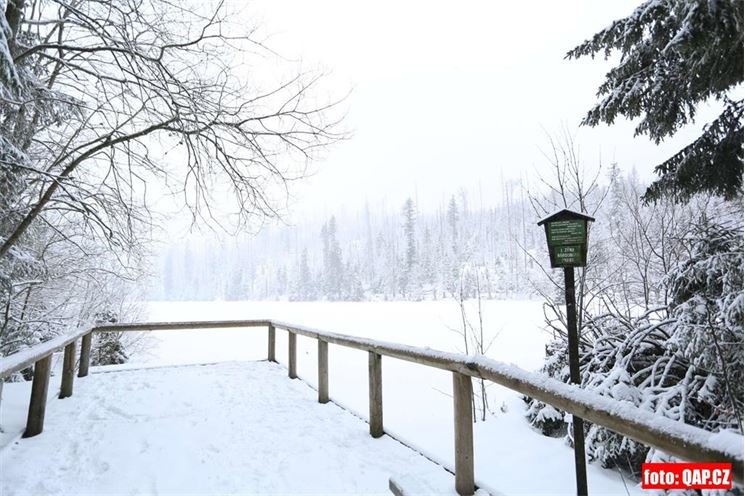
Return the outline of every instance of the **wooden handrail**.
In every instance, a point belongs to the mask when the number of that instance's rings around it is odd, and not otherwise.
[[[268,327],[273,324],[271,320],[262,320],[253,319],[249,320],[230,320],[208,321],[159,322],[141,323],[132,323],[110,324],[97,326],[92,329],[95,332],[116,332],[139,331],[178,330],[194,330],[217,329],[254,327]]]
[[[536,373],[527,372],[514,365],[506,364],[482,356],[477,357],[385,342],[321,331],[301,326],[275,321],[271,321],[275,327],[316,339],[322,339],[330,343],[357,349],[488,380],[551,405],[670,454],[691,461],[732,462],[736,480],[743,482],[743,437],[733,433],[714,433],[664,417],[654,415],[648,411]]]
[[[328,332],[275,320],[252,320],[163,322],[104,325],[62,336],[20,352],[0,359],[0,380],[48,357],[83,336],[89,337],[91,332],[112,332],[267,327],[269,331],[269,355],[274,353],[274,329],[282,329],[290,333],[292,343],[296,334],[328,343],[369,352],[370,356],[389,357],[454,372],[454,384],[462,384],[459,375],[482,378],[544,402],[643,443],[685,460],[732,463],[735,481],[743,483],[743,437],[732,433],[712,433],[699,428],[656,415],[625,402],[621,402],[542,375],[525,371],[516,366],[503,363],[481,356],[470,356]],[[375,435],[382,433],[382,409],[375,420]],[[471,411],[462,402],[462,397],[455,411]],[[464,474],[460,480],[472,481],[472,474]],[[466,434],[459,437],[467,444],[472,442]],[[295,364],[291,364],[290,376],[296,373]],[[289,353],[291,363],[294,346],[290,345]],[[377,379],[369,381],[377,387]],[[381,392],[374,391],[377,400]],[[458,488],[464,495],[469,491]],[[88,366],[81,361],[81,369]],[[467,448],[465,444],[455,449]],[[378,370],[379,362],[372,369]],[[324,391],[326,401],[328,392]]]
[[[0,358],[0,380],[5,378],[34,364],[39,360],[45,358],[53,353],[62,349],[82,336],[91,332],[91,329],[80,329],[70,334],[57,337],[16,353]]]

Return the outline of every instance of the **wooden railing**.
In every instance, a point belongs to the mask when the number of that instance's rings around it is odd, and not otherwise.
[[[328,343],[368,352],[369,376],[369,425],[371,437],[381,437],[384,433],[382,398],[382,357],[386,356],[452,372],[454,407],[454,466],[457,492],[462,495],[473,494],[475,487],[473,453],[473,426],[471,416],[472,388],[470,377],[482,378],[539,400],[682,459],[691,461],[732,463],[735,481],[743,483],[743,437],[729,433],[716,434],[639,409],[627,403],[614,400],[553,379],[483,357],[469,356],[327,332],[274,320],[236,320],[226,321],[141,323],[106,325],[60,337],[7,357],[0,359],[0,380],[34,364],[34,375],[24,438],[42,433],[43,427],[52,353],[64,348],[64,356],[60,399],[72,395],[75,370],[76,341],[82,339],[78,378],[88,375],[92,332],[109,332],[264,327],[268,328],[268,360],[276,362],[276,328],[288,331],[288,376],[297,379],[297,335],[316,339],[318,344],[318,402],[329,402],[328,373]]]

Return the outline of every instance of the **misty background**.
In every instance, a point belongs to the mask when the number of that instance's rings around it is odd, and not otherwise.
[[[347,139],[319,153],[303,167],[304,177],[268,190],[281,218],[239,226],[234,222],[233,207],[215,195],[208,222],[197,222],[161,189],[151,191],[155,213],[166,220],[156,231],[146,295],[150,299],[434,299],[453,293],[461,266],[478,266],[487,272],[486,291],[489,297],[537,294],[537,285],[546,290],[537,261],[547,263],[542,231],[534,224],[543,214],[529,199],[548,194],[556,173],[556,147],[570,148],[575,165],[609,189],[611,168],[644,185],[654,178],[653,168],[700,133],[701,125],[692,124],[658,145],[645,137],[634,137],[634,123],[620,119],[614,126],[580,127],[579,123],[594,102],[596,88],[617,60],[565,60],[565,53],[582,40],[635,8],[633,0],[607,4],[589,1],[545,2],[533,8],[517,3],[466,2],[457,6],[443,2],[385,2],[353,7],[343,2],[260,1],[236,7],[236,15],[255,28],[259,39],[293,67],[324,72],[324,94],[331,100],[342,99]],[[718,106],[706,104],[700,112],[701,122],[707,122]],[[338,255],[329,263],[329,243]],[[406,289],[416,280],[417,290]]]

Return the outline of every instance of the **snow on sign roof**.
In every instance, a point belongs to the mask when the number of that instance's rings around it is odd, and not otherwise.
[[[577,212],[567,209],[562,209],[549,215],[540,220],[537,224],[540,226],[548,222],[554,221],[567,220],[578,220],[595,221],[595,218],[590,216],[583,213]]]

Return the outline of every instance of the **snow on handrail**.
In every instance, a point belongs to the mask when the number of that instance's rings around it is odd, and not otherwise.
[[[195,330],[236,328],[251,327],[266,327],[271,324],[271,320],[262,320],[252,319],[250,320],[230,320],[208,321],[159,322],[131,323],[117,323],[98,326],[93,328],[93,332],[114,332],[137,331],[179,330]]]
[[[91,331],[89,328],[82,328],[70,334],[59,336],[39,344],[4,357],[0,358],[0,381],[14,373],[29,367],[37,361],[57,351]]]
[[[142,331],[161,330],[227,328],[258,327],[266,327],[271,323],[267,320],[235,320],[231,321],[211,321],[177,322],[127,323],[103,325],[92,328],[81,328],[72,333],[60,336],[4,357],[0,358],[0,380],[9,376],[32,365],[37,361],[63,348],[80,337],[93,331],[100,332]]]

